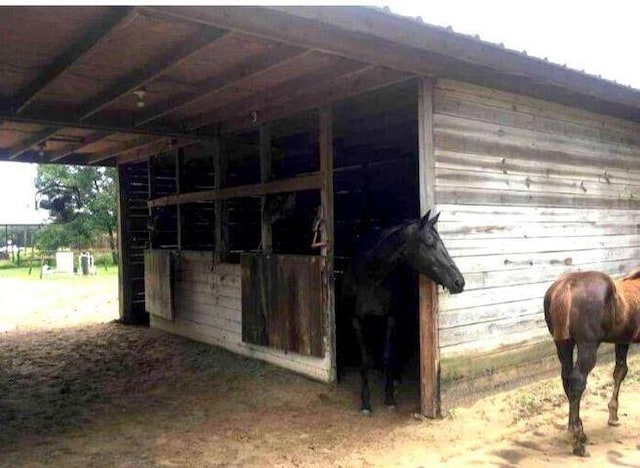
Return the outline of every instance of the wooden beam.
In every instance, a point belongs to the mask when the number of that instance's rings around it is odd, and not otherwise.
[[[81,149],[86,147],[92,144],[101,141],[113,134],[112,133],[99,131],[92,134],[83,138],[80,142],[69,147],[50,153],[48,160],[50,162],[56,162],[61,160],[75,153],[79,153]]]
[[[324,239],[325,247],[322,248],[321,253],[325,258],[324,284],[326,293],[325,299],[326,333],[328,340],[328,347],[327,351],[330,355],[330,381],[337,380],[335,309],[334,257],[335,246],[334,231],[334,201],[333,178],[333,115],[330,107],[322,107],[319,112],[319,145],[321,188],[321,205],[324,224]]]
[[[63,113],[56,114],[53,108],[51,113],[43,116],[23,116],[0,112],[0,121],[27,123],[37,124],[49,127],[72,128],[85,129],[115,133],[119,133],[143,135],[151,135],[163,137],[180,138],[191,138],[195,140],[209,140],[215,137],[209,132],[186,132],[152,128],[146,128],[142,129],[130,127],[116,123],[108,122],[80,122]]]
[[[14,160],[18,158],[23,154],[28,151],[33,147],[44,143],[45,142],[58,131],[61,130],[57,127],[45,127],[27,139],[19,145],[9,150],[9,160]]]
[[[94,164],[98,162],[113,158],[115,157],[118,164],[122,164],[142,161],[153,155],[163,153],[172,150],[176,150],[195,143],[192,139],[178,139],[162,138],[151,141],[137,140],[136,142],[121,146],[116,150],[109,153],[98,156],[88,162],[90,164]]]
[[[124,153],[128,151],[134,150],[145,147],[150,144],[160,141],[166,142],[166,139],[160,139],[160,140],[147,136],[139,136],[133,140],[120,143],[112,147],[101,153],[92,155],[87,155],[86,159],[86,163],[90,165],[98,163],[102,161],[107,160]]]
[[[176,190],[176,194],[180,195],[181,189],[181,177],[183,156],[183,152],[181,148],[175,148],[175,168]],[[183,241],[182,233],[183,225],[181,205],[179,203],[176,207],[177,249],[180,250],[182,249]]]
[[[420,378],[421,412],[426,416],[434,418],[441,416],[440,391],[440,364],[437,308],[438,304],[437,289],[436,285],[424,275],[419,276],[419,317],[420,339]],[[433,135],[433,94],[434,82],[428,78],[419,80],[418,89],[418,161],[420,212],[422,216],[430,209],[435,209],[435,157]]]
[[[182,93],[156,106],[137,119],[134,124],[138,127],[175,112],[210,96],[239,85],[238,81],[250,80],[279,66],[290,60],[298,58],[309,52],[296,47],[281,45],[258,58],[252,57],[221,74],[197,83],[195,90]]]
[[[229,247],[228,212],[225,201],[218,200],[215,202],[214,251],[214,259],[215,263],[225,262],[228,257]],[[223,187],[226,176],[227,166],[226,158],[222,152],[220,138],[216,139],[204,147],[210,151],[213,160],[214,172],[214,189],[219,190]]]
[[[137,14],[133,7],[109,7],[108,12],[94,24],[89,27],[86,32],[79,40],[66,50],[61,53],[52,63],[45,68],[43,72],[18,93],[18,97],[12,107],[15,114],[20,114],[38,97],[45,88],[70,67],[108,37],[116,28],[120,24],[127,23]]]
[[[197,32],[195,37],[184,41],[154,60],[141,70],[135,70],[130,74],[120,79],[112,86],[96,97],[85,104],[79,114],[79,120],[83,121],[103,110],[119,98],[132,92],[155,80],[168,71],[186,60],[193,54],[225,34],[223,30],[215,29],[209,27]]]
[[[239,116],[224,123],[221,127],[221,132],[228,133],[250,128],[262,123],[269,122],[300,112],[332,103],[353,96],[391,85],[411,78],[413,76],[402,72],[380,68],[368,66],[356,71],[325,82],[320,89],[307,90],[302,93],[281,97],[274,101],[267,107],[256,110],[256,123],[248,116]]]
[[[271,133],[269,125],[261,125],[259,137],[260,139],[260,180],[262,184],[267,183],[271,179],[272,165],[271,138]],[[271,253],[273,241],[272,238],[272,226],[270,222],[267,222],[265,212],[267,199],[266,196],[261,196],[261,239],[262,251],[266,253]]]
[[[304,75],[299,78],[284,82],[279,85],[267,88],[263,91],[233,102],[227,103],[223,106],[210,109],[205,113],[191,119],[191,127],[198,128],[216,122],[222,122],[240,116],[250,115],[252,111],[268,107],[277,97],[296,95],[308,90],[320,87],[328,81],[364,68],[366,65],[359,62],[336,57],[332,57],[334,61],[339,60],[333,65],[329,65],[320,69]]]
[[[322,188],[322,178],[320,172],[302,176],[263,183],[224,188],[194,192],[177,195],[171,195],[157,198],[149,201],[148,204],[149,208],[189,203],[223,200],[246,197],[256,197],[270,194],[318,189]]]

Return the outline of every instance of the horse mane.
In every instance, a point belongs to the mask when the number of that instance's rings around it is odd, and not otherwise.
[[[636,268],[626,275],[620,280],[624,281],[640,279],[640,268]]]

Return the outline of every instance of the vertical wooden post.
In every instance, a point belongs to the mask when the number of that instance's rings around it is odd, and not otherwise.
[[[222,200],[216,200],[215,203],[214,261],[218,263],[226,261],[228,254],[228,219],[226,207],[226,202]],[[212,140],[207,149],[212,155],[214,170],[214,188],[218,189],[223,187],[224,181],[226,174],[226,162],[222,150],[220,138],[219,137]]]
[[[437,293],[437,288],[426,276],[420,275],[419,282],[419,316],[420,338],[420,367],[421,413],[429,417],[440,417],[441,412],[440,397],[440,369],[437,306],[438,302]],[[419,150],[418,165],[420,200],[420,213],[422,217],[429,209],[435,209],[435,159],[433,133],[433,80],[425,77],[420,80],[418,86],[418,100]]]
[[[326,321],[327,327],[326,331],[327,341],[326,352],[330,353],[331,361],[330,380],[335,381],[337,377],[336,362],[335,300],[334,279],[334,206],[333,175],[333,155],[332,110],[329,106],[319,109],[319,139],[320,169],[323,179],[321,193],[322,214],[324,222],[324,241],[326,245],[321,252],[325,260],[326,311]]]
[[[147,160],[147,182],[148,184],[147,188],[148,198],[150,201],[154,196],[153,190],[154,160],[154,155],[151,155]],[[148,233],[148,249],[154,249],[154,235],[151,229]],[[153,219],[153,210],[158,208],[148,208],[148,219],[151,220]]]
[[[175,151],[175,171],[176,187],[175,194],[181,194],[181,187],[180,180],[181,176],[182,160],[182,149],[178,147]],[[177,247],[178,250],[182,250],[183,243],[182,234],[183,229],[181,204],[177,204],[176,207]]]
[[[272,165],[271,142],[271,133],[269,124],[265,124],[260,127],[260,179],[262,183],[268,182],[271,177]],[[272,253],[272,225],[266,221],[265,210],[267,200],[267,196],[261,196],[261,243],[263,252],[268,253]]]
[[[117,191],[118,195],[117,200],[118,239],[118,258],[119,262],[118,275],[119,307],[119,316],[122,323],[132,323],[134,320],[132,316],[133,306],[132,308],[133,300],[131,274],[131,269],[129,263],[129,250],[130,244],[129,221],[129,180],[127,171],[125,166],[118,166],[117,171]]]

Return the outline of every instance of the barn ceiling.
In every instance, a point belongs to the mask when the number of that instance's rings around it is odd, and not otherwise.
[[[107,165],[136,160],[169,148],[205,140],[218,133],[242,131],[253,126],[422,75],[445,76],[514,91],[640,122],[640,92],[416,21],[368,8],[288,7],[95,7],[2,7],[0,14],[0,87],[0,160]]]

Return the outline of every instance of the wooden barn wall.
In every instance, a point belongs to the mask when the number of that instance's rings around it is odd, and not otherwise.
[[[436,201],[441,214],[438,231],[466,279],[465,293],[453,296],[443,292],[439,296],[439,331],[443,405],[466,392],[477,393],[515,378],[557,368],[552,344],[543,318],[542,299],[549,284],[563,272],[597,269],[617,276],[640,265],[640,125],[522,96],[452,81],[439,80],[434,91],[434,130],[436,165]]]
[[[241,269],[239,264],[218,263],[214,265],[212,254],[207,252],[181,251],[176,266],[174,293],[175,308],[173,321],[151,315],[151,326],[196,340],[223,347],[233,352],[246,356],[263,360],[322,381],[330,381],[331,360],[327,354],[324,358],[316,358],[245,343],[242,342],[241,303]]]

